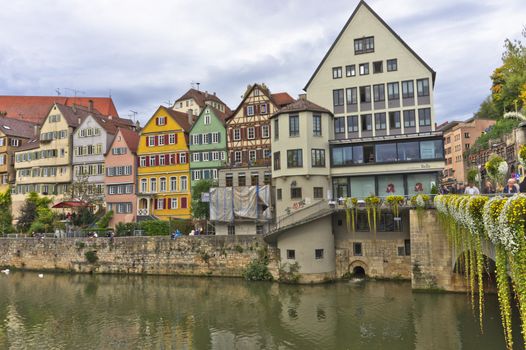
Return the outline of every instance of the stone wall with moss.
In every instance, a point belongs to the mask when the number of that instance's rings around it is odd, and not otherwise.
[[[20,269],[91,273],[142,274],[169,275],[242,277],[244,269],[252,260],[256,259],[266,250],[270,258],[269,270],[277,278],[278,272],[275,250],[267,245],[260,236],[185,236],[172,240],[168,237],[131,237],[115,238],[112,242],[107,238],[63,239],[54,239],[48,238],[41,240],[33,238],[0,239],[0,266]]]

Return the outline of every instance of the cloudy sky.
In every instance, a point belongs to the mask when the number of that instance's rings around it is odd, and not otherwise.
[[[214,91],[232,108],[236,108],[247,85],[254,82],[265,82],[273,92],[286,91],[295,96],[301,91],[357,4],[359,0],[269,0],[265,1],[245,0],[89,0],[79,1],[53,0],[0,0],[0,95],[55,95],[58,88],[63,95],[73,95],[76,89],[79,96],[112,96],[122,118],[136,110],[142,123],[162,104],[171,103],[191,87],[192,82],[199,82],[202,90]],[[489,93],[489,75],[499,64],[505,38],[520,38],[522,26],[526,24],[526,10],[523,0],[442,0],[433,2],[414,0],[368,0],[370,6],[438,73],[435,88],[435,107],[438,122],[469,117]]]

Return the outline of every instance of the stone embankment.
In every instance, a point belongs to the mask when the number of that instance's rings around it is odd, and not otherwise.
[[[168,237],[119,237],[111,241],[107,238],[70,238],[58,239],[14,238],[0,239],[0,267],[8,267],[29,270],[58,271],[84,273],[145,274],[160,275],[217,276],[241,277],[246,266],[266,250],[271,258],[269,268],[272,274],[277,276],[276,252],[266,245],[261,236],[185,236],[172,240]]]

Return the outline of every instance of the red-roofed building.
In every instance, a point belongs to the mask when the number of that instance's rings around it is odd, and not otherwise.
[[[0,114],[4,115],[9,118],[13,118],[36,123],[42,123],[46,117],[51,106],[55,103],[71,107],[75,106],[84,107],[84,109],[92,109],[104,116],[111,116],[114,118],[119,118],[118,113],[111,97],[77,97],[55,96],[0,96]]]
[[[176,101],[172,107],[173,110],[184,113],[188,113],[191,112],[196,118],[202,111],[206,105],[210,105],[221,112],[227,114],[225,115],[230,115],[231,111],[229,107],[217,96],[215,92],[211,93],[204,91],[197,90],[192,88],[179,98]]]

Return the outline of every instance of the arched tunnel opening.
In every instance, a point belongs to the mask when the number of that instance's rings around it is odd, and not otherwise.
[[[483,254],[483,288],[485,292],[496,293],[497,289],[496,274],[495,275],[496,266],[495,261]],[[458,257],[454,267],[454,272],[463,276],[467,275],[466,274],[466,270],[469,269],[469,265],[466,266],[466,263],[469,264],[469,253],[468,255],[468,259],[466,260],[465,252]]]
[[[352,271],[352,273],[353,277],[358,278],[365,278],[366,276],[365,269],[361,266],[355,266]]]

